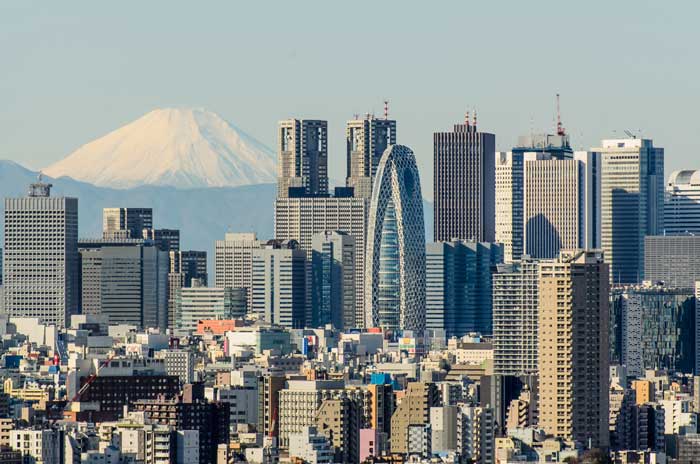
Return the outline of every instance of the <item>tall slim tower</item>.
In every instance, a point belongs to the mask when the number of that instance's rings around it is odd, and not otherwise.
[[[79,296],[79,261],[77,245],[78,231],[78,198],[50,197],[51,184],[40,181],[30,185],[28,196],[19,198],[5,198],[4,264],[3,275],[5,310],[10,317],[38,317],[45,323],[64,328],[69,322],[70,314],[78,314]]]
[[[368,115],[365,119],[355,119],[347,122],[346,131],[347,157],[347,173],[346,186],[354,188],[354,196],[369,199],[372,191],[373,181],[381,156],[388,146],[396,143],[396,121],[388,119],[379,119]]]
[[[602,153],[601,208],[601,246],[605,251],[611,270],[611,282],[616,283],[640,283],[643,279],[644,239],[645,235],[660,235],[664,229],[664,148],[654,147],[652,140],[632,138],[621,140],[602,140],[602,148],[593,149]]]
[[[458,239],[493,243],[495,235],[495,135],[477,131],[476,116],[471,125],[467,117],[464,124],[455,124],[452,132],[434,132],[434,241],[447,241]]]
[[[538,332],[539,394],[539,426],[549,434],[596,448],[606,448],[609,443],[609,393],[609,269],[601,251],[571,250],[562,251],[558,259],[540,264],[539,273],[539,328]]]
[[[324,195],[328,193],[327,146],[327,121],[318,120],[290,119],[279,122],[278,137],[278,198],[284,198],[290,196],[289,189],[293,188],[295,192],[302,194],[319,195]]]

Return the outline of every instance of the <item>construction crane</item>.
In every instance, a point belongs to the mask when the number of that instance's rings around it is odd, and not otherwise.
[[[562,136],[566,135],[565,134],[565,130],[563,126],[561,121],[560,104],[560,95],[558,92],[556,95],[556,100],[557,122],[557,135]]]
[[[88,390],[90,386],[96,379],[101,368],[105,367],[113,360],[116,355],[116,353],[110,356],[100,364],[93,374],[88,377],[82,387],[78,391],[74,397],[66,404],[66,408],[72,403],[78,401],[83,394]]]

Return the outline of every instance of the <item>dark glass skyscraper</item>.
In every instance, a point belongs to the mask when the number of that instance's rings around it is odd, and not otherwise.
[[[434,132],[434,241],[448,241],[454,239],[493,242],[495,237],[495,135],[477,131],[476,117],[471,125],[467,119],[464,124],[455,124],[452,132]]]

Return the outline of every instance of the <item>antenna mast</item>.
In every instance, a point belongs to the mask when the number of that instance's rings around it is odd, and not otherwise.
[[[561,121],[560,104],[560,95],[558,92],[556,95],[556,100],[557,122],[557,135],[562,136],[566,135],[565,134],[565,130],[563,126]]]
[[[384,119],[387,120],[388,120],[389,110],[389,102],[390,101],[386,100],[384,102]]]

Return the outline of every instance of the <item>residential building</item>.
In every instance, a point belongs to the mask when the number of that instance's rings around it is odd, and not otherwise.
[[[654,147],[652,139],[625,139],[603,140],[602,147],[593,150],[601,153],[601,247],[605,252],[611,271],[610,280],[615,284],[639,283],[645,278],[643,265],[645,243],[644,237],[648,235],[660,235],[664,229],[664,148]]]
[[[438,389],[434,383],[418,382],[409,382],[404,396],[392,416],[391,425],[391,449],[392,453],[408,453],[408,434],[409,426],[414,425],[424,426],[430,423],[430,408],[439,406],[440,399]]]
[[[599,251],[574,250],[561,252],[557,260],[540,263],[539,280],[538,362],[539,384],[539,398],[548,398],[539,404],[539,426],[551,435],[596,447],[608,447],[609,359],[609,281],[608,264],[604,262],[603,253]]]
[[[467,114],[464,124],[455,124],[452,132],[434,132],[434,241],[446,241],[457,239],[481,242],[494,242],[495,235],[495,134],[477,131],[476,112],[471,125]]]
[[[539,262],[524,256],[521,261],[497,266],[497,270],[493,275],[493,322],[494,374],[513,376],[536,374],[538,370],[538,335],[539,305],[538,296]]]
[[[299,119],[291,119],[278,122],[278,187],[277,198],[289,197],[290,187],[296,191],[311,194],[328,194],[328,177],[327,164],[328,160],[327,133],[327,121]]]
[[[52,429],[37,430],[23,429],[10,431],[10,446],[15,450],[21,452],[22,456],[23,462],[27,463],[48,464],[60,464],[64,461],[62,454],[64,435],[63,431]]]
[[[335,454],[329,440],[314,427],[308,426],[298,432],[291,434],[289,452],[290,457],[300,459],[302,463],[315,464],[331,464],[335,462],[334,457]]]
[[[498,264],[503,262],[503,247],[499,244],[455,240],[448,242],[430,243],[426,245],[426,329],[444,329],[447,337],[460,337],[471,332],[477,332],[487,335],[492,335],[492,274]]]
[[[395,145],[388,148],[383,155],[378,168],[373,191],[368,224],[364,295],[367,327],[380,327],[390,330],[413,330],[421,334],[425,327],[425,237],[422,198],[419,175],[414,154],[407,146]]]
[[[3,279],[4,311],[11,317],[39,318],[44,324],[54,324],[61,328],[67,327],[71,314],[79,313],[79,258],[77,249],[78,231],[78,200],[74,198],[50,196],[51,184],[44,183],[40,180],[30,185],[27,197],[5,198]]]
[[[357,118],[347,122],[346,129],[347,161],[347,171],[346,186],[353,189],[354,196],[360,198],[371,199],[373,183],[377,168],[382,155],[388,146],[396,144],[396,121],[386,118],[380,119],[368,114],[364,119]]]
[[[318,431],[327,437],[335,452],[335,462],[359,462],[360,436],[360,429],[362,425],[362,403],[355,398],[347,394],[343,394],[334,398],[325,399],[320,405],[316,414],[316,426]]]

